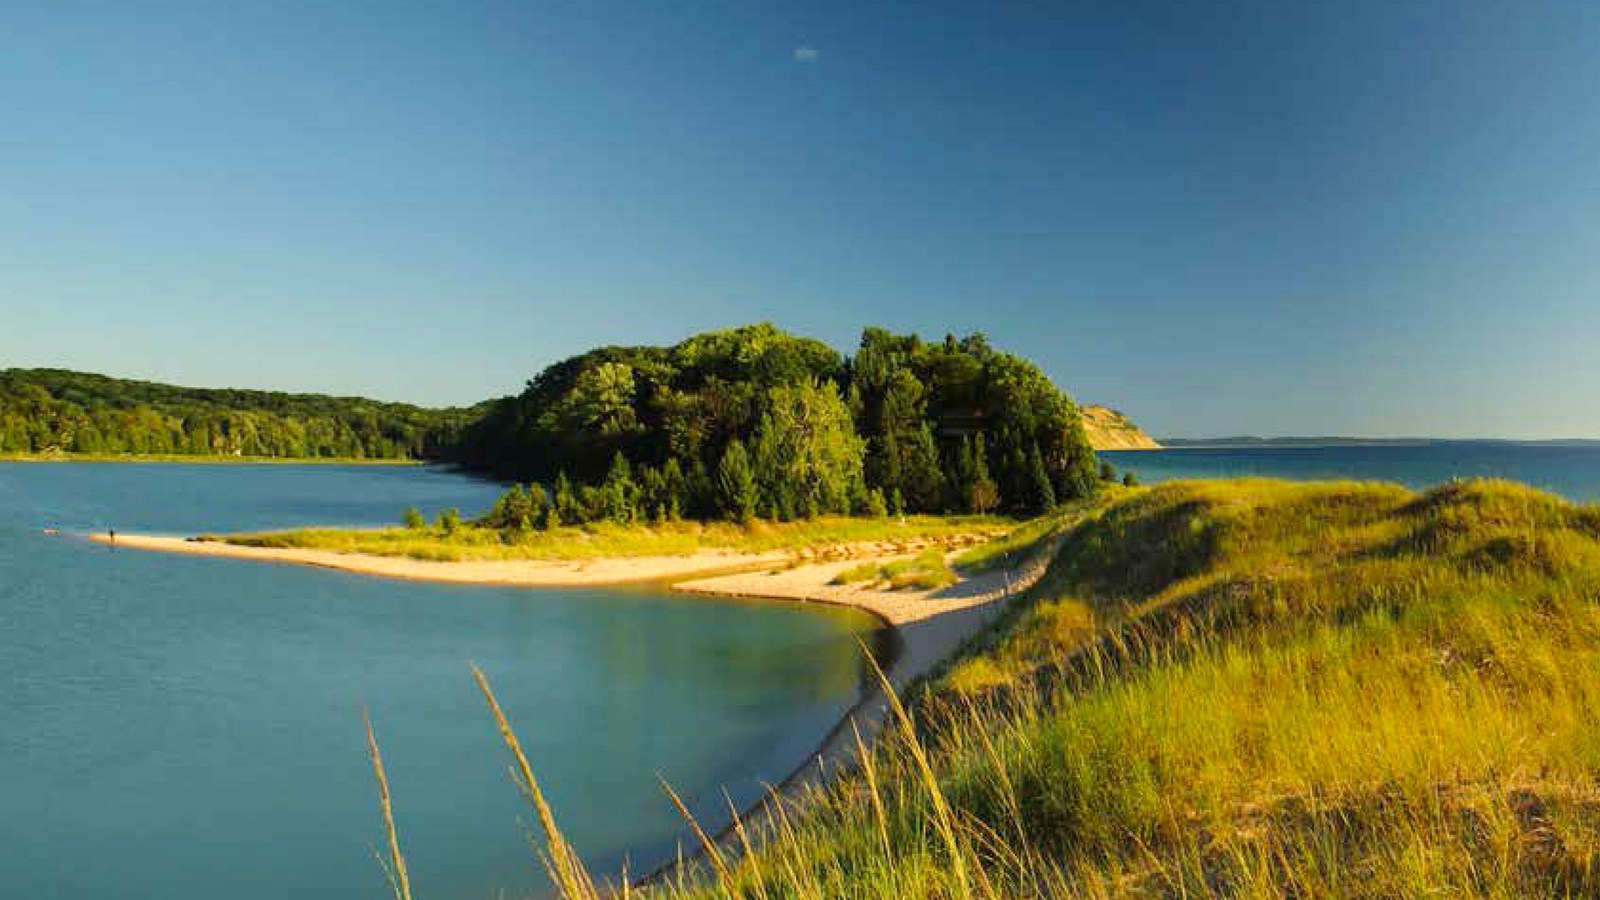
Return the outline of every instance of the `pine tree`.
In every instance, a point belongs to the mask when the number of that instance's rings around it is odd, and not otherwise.
[[[987,464],[987,451],[984,436],[980,433],[976,438],[971,460],[972,472],[969,493],[969,506],[972,512],[985,515],[997,507],[1001,501],[998,487],[990,475]]]
[[[688,481],[676,457],[668,459],[661,469],[662,485],[664,496],[664,508],[666,520],[675,521],[681,518],[686,508],[690,505]]]
[[[562,470],[555,479],[553,507],[555,512],[555,525],[574,525],[582,523],[585,518],[581,504],[566,473]]]
[[[1035,508],[1036,512],[1046,512],[1057,506],[1057,498],[1049,472],[1045,465],[1036,442],[1032,448],[1028,458],[1029,471],[1033,484]]]
[[[717,480],[718,508],[724,517],[741,522],[748,521],[754,517],[759,498],[755,476],[747,453],[742,443],[736,439],[728,444],[718,465]]]
[[[528,506],[528,518],[531,523],[537,523],[543,519],[546,511],[550,505],[550,500],[544,488],[538,484],[531,484],[526,486],[526,490]]]
[[[888,509],[882,491],[876,488],[872,488],[867,492],[865,505],[864,514],[873,518],[885,518],[888,514]]]
[[[630,523],[639,517],[639,488],[632,475],[632,471],[627,459],[621,451],[616,451],[611,467],[603,484],[599,500],[600,512],[603,517],[620,524]]]

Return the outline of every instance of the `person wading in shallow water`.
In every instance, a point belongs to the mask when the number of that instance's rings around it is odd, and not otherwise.
[[[116,542],[116,533],[114,529],[109,529],[108,531],[109,543],[114,546]]]

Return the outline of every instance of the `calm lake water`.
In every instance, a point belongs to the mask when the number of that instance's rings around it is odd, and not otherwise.
[[[1600,445],[1531,444],[1478,441],[1441,441],[1411,445],[1214,449],[1202,448],[1105,452],[1100,455],[1119,469],[1133,470],[1146,483],[1179,479],[1254,476],[1303,480],[1352,479],[1396,482],[1415,488],[1425,488],[1457,478],[1482,477],[1503,478],[1526,483],[1580,502],[1600,502]]]
[[[679,598],[646,590],[544,590],[404,583],[301,567],[114,550],[67,534],[91,530],[184,534],[317,523],[368,525],[393,521],[402,508],[483,510],[498,488],[446,472],[411,468],[0,463],[0,873],[6,897],[379,898],[387,891],[370,849],[381,834],[359,712],[370,706],[383,747],[401,835],[419,897],[482,898],[538,894],[545,885],[518,821],[533,822],[506,776],[506,758],[465,665],[475,659],[493,680],[562,822],[594,870],[614,870],[629,851],[636,870],[669,854],[680,824],[654,781],[658,770],[713,819],[724,784],[739,802],[788,773],[857,697],[860,674],[853,640],[871,622],[845,610]]]

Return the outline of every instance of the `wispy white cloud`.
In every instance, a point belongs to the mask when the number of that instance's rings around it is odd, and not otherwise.
[[[820,52],[814,47],[802,45],[794,49],[792,55],[795,61],[803,63],[816,63],[820,58]]]

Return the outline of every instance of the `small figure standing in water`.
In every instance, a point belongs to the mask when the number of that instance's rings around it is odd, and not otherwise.
[[[109,542],[113,547],[116,542],[116,533],[114,529],[109,529],[108,532]]]

